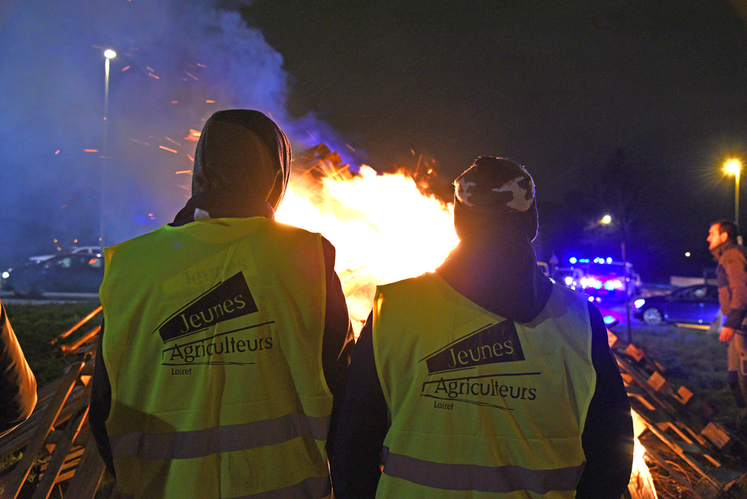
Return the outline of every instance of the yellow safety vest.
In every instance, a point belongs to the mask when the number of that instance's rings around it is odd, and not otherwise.
[[[385,439],[383,454],[384,469],[377,490],[377,498],[572,498],[586,462],[580,439],[597,378],[591,361],[591,329],[585,297],[556,284],[545,308],[531,323],[519,324],[496,315],[465,299],[434,272],[378,288],[374,304],[373,343],[378,375],[389,409],[391,425]]]
[[[324,378],[321,358],[326,292],[322,236],[262,218],[218,219],[175,227],[166,226],[106,250],[105,276],[100,291],[105,321],[103,355],[111,381],[112,403],[107,423],[120,497],[195,499],[230,498],[322,498],[331,495],[325,447],[333,399]]]

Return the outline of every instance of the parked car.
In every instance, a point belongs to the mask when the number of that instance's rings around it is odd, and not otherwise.
[[[68,250],[63,252],[68,253],[74,253],[97,254],[103,254],[103,248],[100,246],[73,246]],[[54,257],[56,254],[48,254],[46,255],[38,255],[29,257],[29,261],[36,263],[40,263],[48,260]]]
[[[711,324],[717,316],[719,311],[718,290],[717,286],[708,284],[700,284],[679,289],[669,294],[636,299],[634,303],[633,310],[633,316],[652,326],[667,323]]]
[[[45,261],[38,263],[30,262],[22,266],[9,269],[4,273],[3,289],[13,291],[17,296],[26,297],[40,297],[46,292],[97,292],[103,279],[104,271],[104,258],[99,254],[90,254],[82,252],[75,254],[71,253],[55,255]]]

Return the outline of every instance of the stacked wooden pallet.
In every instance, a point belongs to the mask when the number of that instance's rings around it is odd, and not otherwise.
[[[674,386],[667,380],[666,369],[633,344],[626,344],[609,331],[610,344],[619,364],[634,413],[636,435],[645,449],[646,457],[688,494],[680,496],[704,499],[723,499],[736,490],[747,490],[747,443],[718,423],[710,420],[714,410],[703,403],[695,408],[695,397],[687,388]],[[0,440],[0,457],[20,456],[17,462],[0,472],[0,499],[33,498],[94,499],[104,474],[104,467],[88,427],[88,409],[96,339],[100,327],[90,328],[82,334],[73,335],[101,311],[99,307],[73,327],[54,340],[62,355],[85,354],[86,361],[71,364],[65,376],[40,389],[38,405],[29,419]]]
[[[0,499],[30,498],[34,499],[61,498],[93,499],[104,474],[104,466],[88,426],[88,413],[94,358],[95,338],[101,327],[97,325],[65,345],[58,346],[61,355],[85,353],[86,361],[70,364],[64,376],[39,390],[37,405],[28,420],[0,439],[0,455],[8,462],[19,456],[17,461],[0,472]],[[98,307],[72,328],[53,340],[54,345],[70,337],[89,322],[102,310]]]
[[[34,499],[45,499],[49,497],[61,497],[64,488],[66,498],[90,499],[94,497],[104,472],[104,465],[100,458],[93,439],[87,426],[88,409],[90,396],[90,381],[93,364],[80,362],[70,366],[65,376],[43,388],[39,393],[39,401],[31,417],[24,423],[0,440],[0,456],[12,456],[21,453],[20,461],[0,475],[1,499],[13,499],[20,497],[30,497]],[[39,476],[33,482],[26,480],[32,472]]]
[[[651,460],[682,488],[699,499],[715,499],[729,497],[730,491],[747,489],[747,443],[720,424],[710,419],[715,411],[706,404],[697,406],[692,392],[683,386],[675,387],[667,378],[665,368],[633,344],[626,344],[612,333],[608,332],[610,344],[618,361],[634,413],[636,435],[646,450],[647,457]]]

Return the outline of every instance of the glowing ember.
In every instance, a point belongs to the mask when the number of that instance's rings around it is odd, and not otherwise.
[[[414,180],[403,173],[379,175],[369,166],[361,166],[358,177],[338,172],[316,181],[309,175],[303,175],[294,179],[275,218],[279,221],[323,234],[336,248],[336,269],[342,281],[351,317],[358,331],[369,314],[376,285],[396,281],[434,270],[445,258],[458,241],[453,228],[452,205],[443,203],[434,197],[427,197],[420,193]]]
[[[159,148],[176,154],[179,152],[175,150],[167,147],[163,146],[160,145]]]
[[[201,134],[202,133],[198,130],[192,129],[189,130],[189,135],[183,139],[185,140],[194,142],[198,141]]]

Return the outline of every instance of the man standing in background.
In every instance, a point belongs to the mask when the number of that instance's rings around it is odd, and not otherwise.
[[[709,249],[718,263],[717,270],[717,281],[721,311],[726,318],[718,339],[724,343],[729,343],[728,352],[728,384],[734,395],[737,408],[737,429],[743,429],[747,423],[747,341],[745,337],[747,329],[747,249],[737,243],[738,228],[733,221],[722,219],[711,224],[707,238]]]

